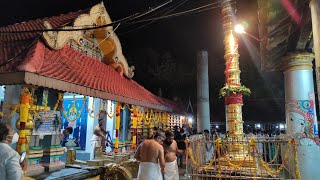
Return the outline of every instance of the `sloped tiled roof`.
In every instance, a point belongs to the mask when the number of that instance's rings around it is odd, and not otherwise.
[[[44,86],[70,92],[93,96],[103,98],[107,97],[112,100],[163,110],[171,111],[175,105],[173,102],[156,96],[133,80],[127,78],[122,76],[112,67],[101,62],[100,60],[92,58],[75,50],[67,45],[59,50],[50,49],[46,46],[38,33],[16,33],[12,34],[1,34],[0,39],[0,64],[7,63],[0,68],[0,74],[20,72],[25,72],[29,74],[28,78],[24,82],[40,86]],[[52,24],[53,28],[58,28],[74,22],[72,21],[85,11],[79,11],[64,15],[30,21],[4,27],[0,28],[0,31],[18,31],[25,30],[44,29],[43,22],[48,21]],[[68,86],[62,85],[61,82],[68,83]],[[59,88],[54,82],[60,82]],[[83,92],[83,88],[88,89]],[[87,94],[84,92],[91,92]]]

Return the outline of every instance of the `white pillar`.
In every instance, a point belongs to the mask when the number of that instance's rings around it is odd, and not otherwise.
[[[20,85],[6,85],[5,88],[4,103],[2,104],[13,105],[19,104],[20,100],[20,95],[22,86]],[[17,122],[19,118],[19,114],[18,113],[14,113],[14,114],[11,118],[3,120],[9,123],[10,123],[15,132],[18,132],[18,130],[16,127],[16,122]],[[12,109],[6,108],[5,109],[4,107],[3,112],[5,115],[9,115],[12,111]],[[14,150],[16,147],[16,143],[11,145],[10,145]]]
[[[4,104],[10,105],[14,105],[19,104],[20,98],[20,94],[22,86],[20,85],[6,85],[5,87]],[[16,132],[18,131],[16,127],[16,122],[19,118],[19,115],[20,114],[16,113],[9,119],[5,119],[5,121],[10,122],[11,125]],[[12,109],[6,108],[4,108],[3,111],[5,115],[9,115],[10,112],[12,112]]]
[[[94,118],[90,117],[89,112],[88,113],[87,118],[87,122],[86,139],[86,147],[85,152],[90,153],[91,151],[91,141],[93,134],[94,127],[96,126],[98,122],[97,121],[98,118]],[[95,101],[95,109],[93,115],[98,112],[100,103],[100,99],[95,98],[95,100],[93,97],[89,97],[88,100],[88,107],[89,109],[92,108],[93,98]]]
[[[112,101],[108,100],[107,103],[107,109],[109,114],[112,115],[112,114],[114,115],[111,119],[108,115],[107,117],[106,128],[107,132],[108,130],[112,139],[113,139],[113,136],[114,132],[113,134],[114,126],[114,120],[116,116],[115,114],[115,110],[116,106],[115,105]]]
[[[320,98],[320,57],[320,1],[318,0],[310,0],[310,5],[312,21],[312,25],[313,43],[314,45],[313,50],[315,54],[315,64],[316,68],[315,69],[316,73],[316,77],[318,92],[318,101]]]
[[[295,137],[298,143],[297,149],[298,153],[299,168],[301,175],[301,179],[306,180],[319,179],[320,146],[316,144],[317,139],[313,138],[318,136],[317,121],[313,80],[312,66],[313,54],[305,53],[300,53],[296,54],[292,54],[285,57],[284,62],[288,62],[284,72],[285,88],[286,118],[287,128],[287,133],[291,136]],[[288,166],[295,165],[289,162]],[[292,166],[290,169],[294,169]]]
[[[202,132],[204,129],[208,129],[210,132],[210,118],[209,97],[209,88],[208,67],[208,52],[206,51],[199,51],[197,55],[197,128],[198,132]]]

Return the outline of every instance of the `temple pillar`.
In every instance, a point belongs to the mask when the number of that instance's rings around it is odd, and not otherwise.
[[[6,85],[5,88],[4,103],[4,107],[7,105],[15,105],[19,104],[20,98],[21,89],[21,85]],[[19,115],[18,113],[14,113],[13,116],[7,119],[4,119],[5,121],[10,123],[13,129],[17,132],[18,132],[18,129],[16,127],[16,122],[18,118],[19,120]],[[3,108],[4,110],[3,109],[4,114],[8,115],[9,114],[12,112],[12,108]],[[16,148],[14,147],[13,147],[14,149]]]
[[[42,166],[44,166],[46,171],[50,171],[48,172],[59,170],[64,168],[65,167],[65,163],[59,160],[64,153],[64,149],[60,144],[60,135],[58,134],[53,134],[51,135],[45,135],[43,139],[40,142],[42,146],[43,150],[43,158],[42,156],[40,163],[41,161]]]
[[[318,102],[320,102],[319,100],[320,98],[320,64],[320,1],[318,0],[310,0],[310,5],[312,22],[312,26],[313,44],[314,44],[313,51],[315,55],[315,63],[316,69],[315,67],[316,75],[317,88],[318,96]]]
[[[106,131],[108,131],[110,136],[109,137],[107,135],[107,139],[108,137],[109,139],[111,142],[114,137],[113,134],[114,134],[113,132],[115,128],[114,127],[115,111],[115,104],[116,106],[115,102],[108,100],[107,103],[107,110],[108,110],[107,114],[106,127]],[[107,148],[106,146],[106,152],[108,153],[112,151],[112,149],[109,145]]]
[[[63,101],[63,94],[56,91],[49,91],[48,96],[48,106],[50,106],[50,110],[46,113],[42,113],[39,115],[47,120],[39,120],[43,123],[37,129],[39,136],[39,143],[41,147],[42,145],[43,155],[40,161],[41,165],[46,169],[44,170],[49,172],[59,170],[65,168],[65,163],[60,160],[61,157],[64,153],[64,149],[60,144],[61,118],[59,110],[60,105],[62,105]],[[57,109],[53,108],[57,105]],[[54,113],[50,114],[52,110]]]
[[[204,129],[208,129],[210,133],[210,118],[209,97],[209,88],[208,67],[208,52],[206,51],[199,51],[197,55],[197,128],[198,132],[202,132]]]
[[[89,115],[90,111],[87,116],[87,122],[86,139],[86,145],[85,152],[87,153],[91,153],[91,149],[92,143],[91,141],[93,134],[94,127],[96,126],[98,122],[97,118],[94,118]],[[93,100],[95,100],[95,104],[100,104],[100,100],[98,99],[92,98],[94,97],[89,97],[88,100],[88,104],[87,108],[91,109],[93,102]],[[94,112],[95,112],[99,111],[95,108]]]
[[[318,136],[317,119],[315,105],[315,100],[312,67],[312,62],[314,58],[314,55],[309,53],[297,53],[288,55],[283,59],[286,64],[284,68],[285,92],[286,113],[287,133],[291,136],[295,137],[297,141],[297,145],[299,168],[301,176],[301,179],[318,179],[319,173],[319,168],[317,165],[320,160],[320,147],[318,144]]]
[[[31,135],[30,142],[29,150],[28,165],[26,173],[27,176],[33,176],[41,174],[44,172],[44,168],[40,163],[41,159],[43,156],[43,152],[42,148],[39,144],[39,135]]]

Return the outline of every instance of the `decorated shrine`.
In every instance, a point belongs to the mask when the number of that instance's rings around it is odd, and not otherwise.
[[[1,35],[0,54],[0,83],[5,86],[5,92],[1,115],[1,120],[12,123],[12,127],[16,127],[20,137],[16,149],[20,154],[27,151],[28,165],[26,176],[41,176],[50,172],[81,165],[86,166],[104,166],[103,170],[99,168],[89,172],[84,170],[77,172],[88,178],[95,176],[111,176],[117,172],[130,179],[135,174],[130,163],[123,163],[124,160],[129,161],[133,151],[137,147],[138,141],[151,135],[151,129],[155,126],[165,129],[171,129],[175,126],[181,126],[186,123],[186,117],[180,106],[175,102],[156,96],[133,80],[135,66],[129,66],[123,53],[119,39],[114,31],[114,27],[105,25],[112,23],[103,3],[95,5],[91,8],[57,16],[33,20],[0,28],[3,31],[24,31],[20,33],[6,33]],[[81,155],[88,157],[94,127],[98,124],[98,119],[103,119],[107,133],[106,138],[114,143],[114,147],[110,147],[97,149],[93,160],[87,161],[77,160],[75,151],[82,151]],[[66,127],[72,127],[73,133],[66,135],[62,134]],[[85,30],[77,30],[80,28],[88,28]],[[105,152],[109,148],[110,154]],[[66,156],[64,161],[62,156]]]

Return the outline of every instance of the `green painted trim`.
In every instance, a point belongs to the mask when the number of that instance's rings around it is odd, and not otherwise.
[[[42,149],[51,149],[60,148],[63,146],[59,145],[54,145],[52,146],[42,146]]]
[[[41,150],[43,148],[40,146],[30,146],[29,149],[32,150]]]
[[[50,158],[59,158],[63,155],[53,155],[55,156],[50,156]]]

